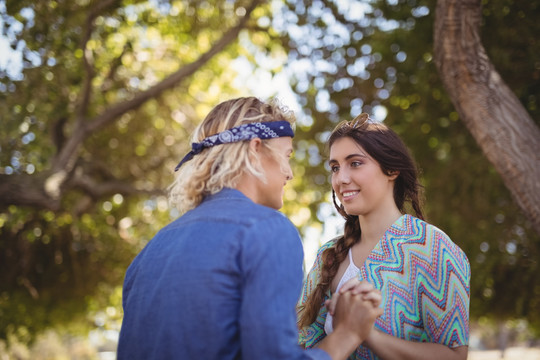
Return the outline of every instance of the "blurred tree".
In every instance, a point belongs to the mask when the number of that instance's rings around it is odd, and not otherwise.
[[[51,96],[50,90],[56,90],[55,98],[62,101],[49,114],[55,119],[50,126],[49,133],[52,151],[47,162],[30,174],[26,171],[1,174],[0,206],[24,205],[56,211],[62,209],[62,200],[71,189],[82,190],[96,198],[120,193],[124,194],[148,192],[105,171],[104,178],[97,182],[92,166],[100,167],[89,158],[85,163],[82,155],[84,142],[108,126],[119,121],[122,116],[159,97],[164,91],[177,87],[238,38],[239,32],[244,29],[251,13],[259,1],[253,1],[247,10],[237,4],[244,11],[237,24],[227,21],[221,12],[233,14],[235,9],[206,6],[198,7],[188,2],[179,3],[177,11],[194,16],[195,22],[188,29],[181,29],[177,17],[171,17],[171,24],[160,24],[160,7],[152,9],[151,4],[139,8],[135,5],[121,6],[119,1],[98,1],[86,5],[68,4],[63,8],[55,1],[32,6],[20,1],[7,9],[9,13],[18,13],[21,18],[32,16],[31,23],[49,15],[53,25],[58,21],[69,30],[58,39],[52,29],[39,26],[27,26],[22,36],[28,47],[28,59],[31,54],[44,64],[54,64],[44,78],[31,78],[30,69],[25,72],[29,77],[25,84],[56,78],[57,85],[76,83],[75,89],[48,87],[45,95],[28,92],[26,106],[33,110],[23,109],[21,104],[11,109],[12,115],[34,113],[36,95]],[[185,54],[179,65],[173,63],[175,53],[166,47],[168,37],[177,35],[183,30],[186,38],[191,37],[200,51]],[[218,17],[231,28],[223,33],[223,27],[208,24],[208,19],[200,20],[204,17]],[[31,116],[22,121],[14,121],[17,130],[23,123],[25,129],[33,125]],[[28,160],[19,155],[15,167],[21,169]],[[165,157],[155,153],[154,165],[160,165]],[[11,83],[18,100],[22,98],[16,89],[26,90]],[[80,67],[65,62],[79,58]],[[55,49],[51,41],[62,43],[61,49]],[[150,68],[155,60],[167,63]],[[166,72],[167,66],[176,67],[176,71]],[[43,72],[43,67],[34,67],[33,71]],[[34,90],[42,88],[37,84],[32,84]],[[169,4],[163,2],[167,12]],[[135,24],[136,30],[130,29]]]
[[[484,315],[525,318],[540,331],[540,280],[535,274],[539,271],[540,237],[533,224],[538,222],[538,215],[527,216],[514,202],[501,177],[485,157],[446,94],[434,62],[434,43],[433,39],[435,2],[423,0],[334,1],[326,0],[313,1],[289,0],[287,10],[282,17],[291,20],[283,34],[290,56],[289,68],[295,90],[308,116],[295,139],[301,176],[307,189],[326,189],[317,197],[328,200],[328,169],[313,165],[322,162],[327,152],[323,144],[333,126],[340,120],[352,118],[362,112],[371,113],[377,120],[383,120],[401,135],[412,151],[423,172],[428,220],[447,232],[468,254],[472,267],[471,314],[474,319]],[[538,102],[540,98],[540,51],[538,18],[540,1],[484,0],[481,25],[482,41],[488,55],[521,104],[527,111],[537,127],[540,121]],[[522,159],[538,171],[538,152],[531,152],[538,143],[537,137],[536,144],[530,144]],[[320,222],[324,222],[328,213],[327,207],[315,201],[311,206],[311,214],[317,215]],[[534,172],[525,174],[533,187],[539,184]],[[530,197],[537,197],[539,193],[532,193],[529,185]],[[513,166],[512,160],[507,156],[508,165]]]
[[[435,61],[444,84],[458,112],[485,155],[495,167],[517,203],[533,224],[536,230],[540,235],[540,129],[533,121],[517,97],[501,78],[488,57],[481,43],[479,33],[482,16],[481,0],[460,1],[450,0],[438,0],[435,23]]]
[[[21,56],[22,67],[17,71],[17,61],[12,61],[0,72],[0,134],[0,314],[0,339],[12,334],[26,341],[44,327],[74,320],[84,320],[85,309],[96,304],[95,295],[101,292],[105,298],[121,283],[126,266],[156,230],[176,214],[168,212],[164,189],[172,179],[170,172],[179,153],[187,151],[187,135],[214,104],[237,93],[233,85],[235,73],[229,69],[231,61],[239,56],[251,56],[238,39],[243,32],[250,37],[260,34],[251,44],[265,51],[268,9],[261,1],[142,1],[138,0],[72,1],[17,1],[0,2],[2,35]]]
[[[256,1],[94,0],[0,1],[2,33],[23,56],[23,67],[19,73],[13,61],[0,74],[0,301],[0,339],[10,333],[26,340],[46,326],[84,319],[85,310],[95,311],[116,292],[128,263],[159,228],[177,214],[168,210],[163,190],[170,182],[175,160],[188,149],[187,137],[198,122],[218,101],[238,95],[234,62],[242,57],[255,75],[264,55],[278,61],[267,70],[273,75],[281,72],[289,75],[303,112],[298,114],[295,178],[286,190],[284,211],[302,231],[324,224],[330,214],[325,141],[335,123],[366,111],[389,124],[405,139],[423,170],[429,220],[447,232],[469,255],[473,272],[471,295],[473,317],[492,314],[525,317],[540,327],[539,237],[530,222],[514,203],[500,176],[482,154],[445,92],[434,62],[433,33],[435,4],[426,0],[314,1],[284,0],[285,8]],[[540,1],[484,0],[482,39],[488,55],[535,122],[539,123],[539,23],[535,21]],[[288,52],[288,62],[282,67],[280,58]],[[269,87],[260,81],[258,88]]]

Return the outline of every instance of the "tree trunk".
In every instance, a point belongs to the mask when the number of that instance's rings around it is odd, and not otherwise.
[[[438,0],[435,14],[434,41],[435,62],[443,83],[456,109],[488,160],[492,163],[516,202],[533,225],[536,231],[540,234],[540,129],[533,121],[518,99],[501,78],[490,61],[481,43],[479,32],[481,17],[481,0]]]

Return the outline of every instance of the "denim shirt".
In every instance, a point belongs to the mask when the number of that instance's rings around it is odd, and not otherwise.
[[[295,307],[301,290],[303,253],[302,246],[297,230],[287,218],[276,210],[256,204],[235,189],[224,189],[219,193],[209,196],[197,207],[162,229],[137,256],[127,270],[123,292],[124,317],[118,347],[118,359],[260,359],[331,359],[322,349],[303,350],[298,346]]]

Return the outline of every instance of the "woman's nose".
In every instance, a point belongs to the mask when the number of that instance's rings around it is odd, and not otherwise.
[[[350,175],[347,171],[341,170],[340,172],[339,170],[337,181],[338,179],[338,183],[346,184],[350,183]]]
[[[286,173],[286,180],[289,181],[293,179],[293,173],[291,168],[289,167],[287,172]]]

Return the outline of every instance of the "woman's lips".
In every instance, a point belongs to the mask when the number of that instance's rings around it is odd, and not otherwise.
[[[359,192],[358,190],[353,190],[355,191],[350,190],[352,191],[346,191],[342,192],[342,200],[345,201],[349,200],[355,197]]]

